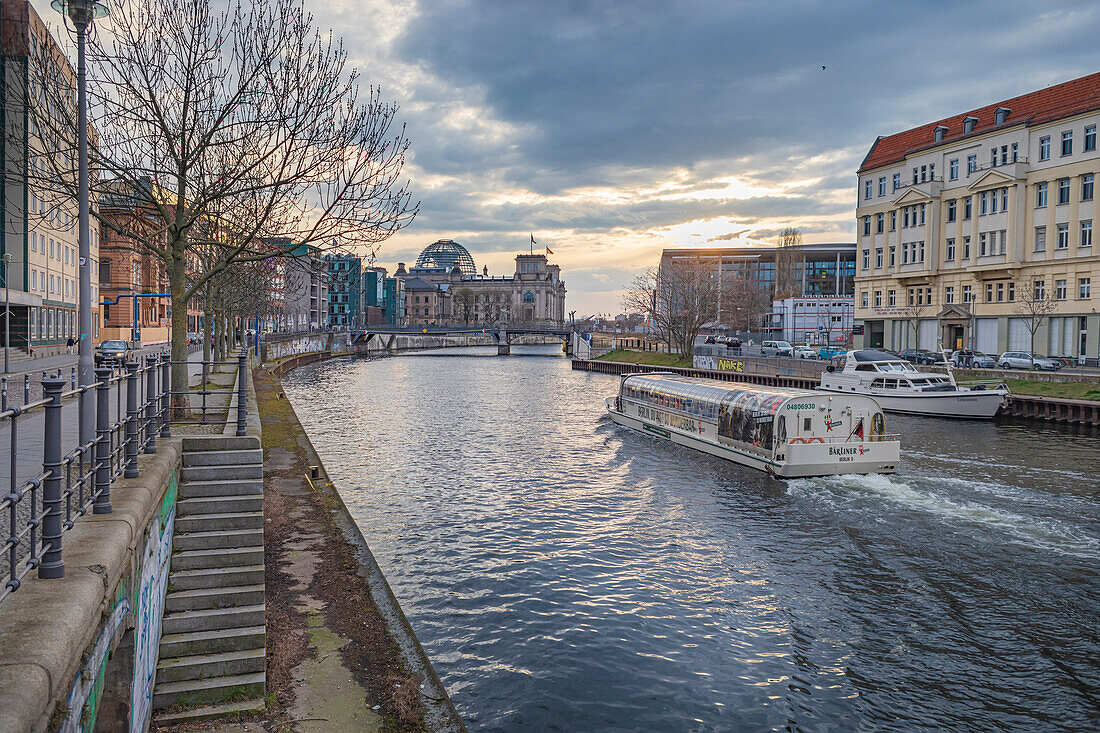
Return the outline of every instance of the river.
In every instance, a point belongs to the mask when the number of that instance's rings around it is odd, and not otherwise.
[[[1053,429],[893,416],[887,425],[904,440],[899,474],[785,481],[614,425],[604,414],[603,398],[617,391],[617,377],[573,371],[555,347],[526,347],[503,359],[484,350],[446,351],[372,360],[335,360],[300,368],[282,378],[289,397],[467,725],[476,731],[1081,730],[1100,726],[1100,491],[1100,439]]]

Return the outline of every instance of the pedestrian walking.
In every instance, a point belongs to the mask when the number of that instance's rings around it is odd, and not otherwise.
[[[67,341],[66,345],[68,354],[73,354],[73,350],[75,342],[72,336],[70,336]]]

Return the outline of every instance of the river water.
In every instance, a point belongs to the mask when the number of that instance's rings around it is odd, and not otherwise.
[[[555,347],[529,347],[503,359],[475,349],[367,361],[337,360],[306,366],[283,377],[287,393],[468,727],[477,731],[990,730],[1083,730],[1100,726],[1100,497],[1100,438],[1041,428],[893,416],[888,426],[903,436],[903,460],[898,475],[784,481],[617,426],[604,415],[603,398],[617,391],[617,377],[572,371]]]

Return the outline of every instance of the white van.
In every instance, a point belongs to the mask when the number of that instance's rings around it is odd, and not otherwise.
[[[784,341],[764,340],[761,347],[762,356],[767,357],[774,357],[778,356],[793,357],[793,346],[788,342]]]

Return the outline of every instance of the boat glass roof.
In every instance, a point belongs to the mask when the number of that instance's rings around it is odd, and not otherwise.
[[[626,376],[623,383],[635,388],[662,389],[674,391],[678,396],[719,401],[728,395],[751,394],[763,397],[772,396],[785,398],[798,397],[821,397],[821,393],[810,390],[743,383],[733,384],[705,378],[690,377],[671,374],[638,374]]]

